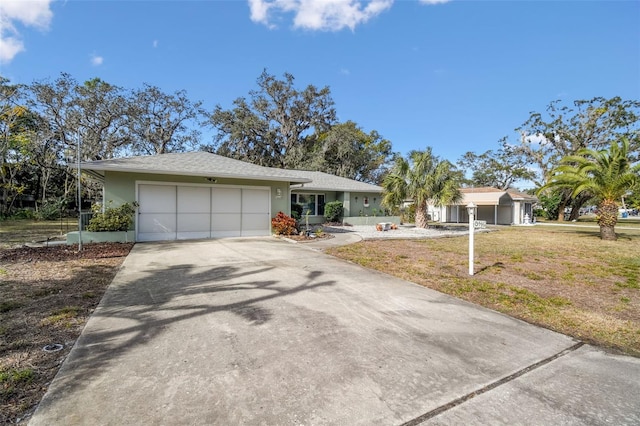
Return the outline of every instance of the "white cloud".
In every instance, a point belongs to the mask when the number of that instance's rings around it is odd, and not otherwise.
[[[525,141],[531,144],[538,145],[546,145],[550,143],[549,139],[547,138],[542,134],[530,134],[522,133],[521,138]],[[559,136],[557,135],[554,137],[556,142],[559,141]]]
[[[91,64],[95,66],[100,66],[104,62],[104,58],[101,56],[94,54],[92,54],[91,57]]]
[[[345,75],[350,75],[350,70],[345,68],[341,68],[343,69],[340,69],[340,74]]]
[[[273,21],[274,15],[285,13],[293,13],[293,23],[295,28],[325,31],[337,31],[347,28],[354,30],[357,25],[364,23],[390,8],[395,0],[262,0],[249,0],[251,19],[255,22],[261,23],[271,28],[275,28]]]
[[[15,24],[19,23],[26,27],[34,27],[42,31],[47,30],[53,16],[50,6],[51,0],[3,0],[0,4],[0,63],[8,63],[19,53],[25,50],[25,46],[17,29]]]
[[[152,44],[153,48],[157,48],[158,46],[158,40],[153,40]]]
[[[451,0],[420,0],[420,3],[425,4],[431,5],[436,4],[441,4],[449,2]]]

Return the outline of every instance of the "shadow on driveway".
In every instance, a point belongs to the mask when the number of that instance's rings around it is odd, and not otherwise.
[[[30,423],[34,425],[107,424],[387,424],[415,423],[428,413],[575,346],[575,340],[401,280],[345,262],[304,247],[270,238],[254,238],[145,244],[136,244],[57,376]],[[571,413],[560,412],[559,420],[576,420]]]

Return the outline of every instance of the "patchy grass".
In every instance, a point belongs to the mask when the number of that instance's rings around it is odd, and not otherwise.
[[[62,240],[65,234],[71,231],[76,231],[78,227],[77,219],[71,218],[66,218],[58,221],[13,220],[6,220],[0,221],[0,249],[13,247],[25,244],[25,243],[42,242],[53,240]]]
[[[618,230],[618,242],[600,241],[598,229],[569,227],[503,227],[494,232],[476,234],[475,243],[475,276],[468,276],[468,239],[464,237],[420,240],[384,240],[368,241],[329,250],[330,254],[425,286],[606,348],[612,349],[640,357],[640,229]]]
[[[82,312],[82,308],[78,306],[66,306],[59,309],[54,310],[52,314],[42,319],[39,323],[43,326],[52,326],[59,327],[70,328],[78,321],[76,320]]]
[[[133,244],[87,244],[82,253],[78,253],[76,247],[58,246],[47,248],[21,248],[0,250],[0,309],[0,424],[24,423],[43,395],[81,331]],[[44,347],[51,344],[61,344],[64,348],[58,352],[45,352]]]

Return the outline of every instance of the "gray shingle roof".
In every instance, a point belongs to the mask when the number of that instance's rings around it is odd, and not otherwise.
[[[311,180],[298,174],[292,174],[289,170],[265,167],[205,152],[188,152],[186,153],[173,153],[150,156],[139,156],[88,162],[81,165],[82,169],[98,172],[111,171],[156,174],[203,176],[261,180],[284,181],[300,183],[305,183]]]
[[[305,183],[302,189],[309,190],[339,191],[354,192],[365,192],[378,193],[382,192],[382,188],[379,186],[329,174],[327,173],[316,171],[288,170],[289,173],[293,173],[300,177],[306,177],[312,180],[310,183]]]
[[[107,171],[155,174],[202,176],[218,178],[228,178],[262,180],[281,181],[302,184],[304,189],[331,191],[370,192],[381,192],[382,188],[378,186],[328,174],[324,172],[293,170],[265,167],[206,152],[189,152],[185,153],[173,153],[148,156],[137,156],[82,163],[82,169],[100,177]]]

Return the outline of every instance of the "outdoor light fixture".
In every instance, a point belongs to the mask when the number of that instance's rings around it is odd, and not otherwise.
[[[477,206],[472,202],[466,205],[468,213],[469,219],[469,275],[474,275],[474,223],[475,219],[476,211],[475,212]]]
[[[355,197],[355,202],[359,201],[358,200],[358,196]]]

